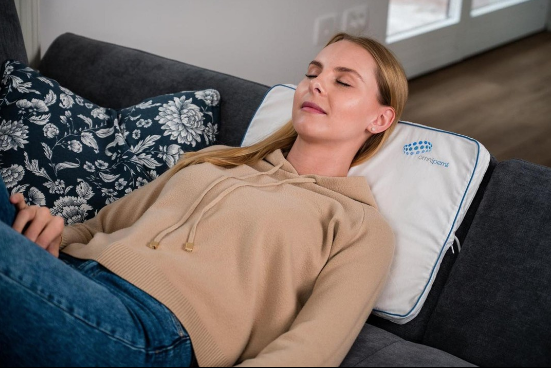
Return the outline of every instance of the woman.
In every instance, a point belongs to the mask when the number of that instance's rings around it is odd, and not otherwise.
[[[346,176],[350,168],[372,157],[391,134],[405,105],[408,91],[404,71],[389,51],[373,40],[337,34],[311,64],[295,95],[292,121],[268,139],[249,148],[216,147],[185,155],[177,165],[154,182],[107,207],[88,223],[65,227],[44,208],[27,207],[21,194],[9,199],[18,211],[15,223],[11,209],[2,210],[0,278],[0,294],[5,303],[0,310],[0,359],[3,365],[87,365],[188,366],[194,357],[201,366],[221,366],[239,364],[246,366],[337,366],[342,362],[367,319],[386,281],[394,251],[394,236],[380,213],[364,178]],[[7,207],[7,197],[0,202]]]

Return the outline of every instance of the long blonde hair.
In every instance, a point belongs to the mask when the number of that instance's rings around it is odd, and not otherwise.
[[[391,107],[395,110],[396,117],[390,128],[382,133],[371,136],[363,145],[352,162],[352,166],[356,166],[372,158],[381,148],[393,132],[403,112],[408,96],[408,82],[402,66],[387,48],[373,39],[353,36],[345,33],[338,33],[326,46],[345,40],[352,42],[365,48],[374,58],[378,66],[376,75],[379,91],[379,104]],[[280,148],[285,153],[289,153],[298,136],[291,120],[279,130],[264,140],[249,147],[220,149],[207,152],[189,152],[171,169],[172,175],[189,166],[204,163],[208,163],[225,168],[229,168],[256,163]]]

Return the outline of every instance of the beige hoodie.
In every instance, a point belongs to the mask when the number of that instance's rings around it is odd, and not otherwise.
[[[366,321],[386,281],[394,252],[394,236],[389,226],[378,210],[366,180],[360,177],[334,178],[298,174],[279,149],[257,164],[225,169],[208,163],[188,167],[169,179],[167,174],[103,209],[93,220],[65,228],[62,248],[65,253],[81,259],[93,259],[157,299],[173,312],[189,333],[199,365],[204,366],[338,366],[345,357]]]

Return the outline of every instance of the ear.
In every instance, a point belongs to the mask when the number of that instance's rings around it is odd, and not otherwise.
[[[367,129],[368,132],[372,134],[379,134],[384,132],[390,128],[396,117],[395,111],[392,107],[386,106],[382,106],[378,113],[376,118],[370,125]]]

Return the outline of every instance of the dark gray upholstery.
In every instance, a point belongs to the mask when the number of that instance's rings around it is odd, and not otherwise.
[[[240,145],[249,123],[269,88],[260,84],[164,58],[144,52],[86,38],[71,34],[64,34],[55,40],[41,62],[39,69],[45,76],[55,79],[63,86],[101,106],[117,109],[132,106],[147,98],[174,92],[200,90],[210,88],[218,90],[221,94],[221,122],[219,144],[234,146]]]
[[[473,365],[463,360],[442,351],[418,344],[406,341],[386,331],[370,325],[366,325],[363,329],[351,350],[341,365],[343,367],[473,367]]]
[[[465,247],[452,272],[427,329],[424,343],[449,352],[481,366],[551,366],[551,169],[516,160],[501,163],[496,169],[465,243]]]
[[[371,316],[368,322],[373,325],[393,333],[406,340],[418,343],[422,343],[427,326],[451,271],[459,254],[457,247],[455,254],[450,249],[445,256],[428,297],[419,315],[412,321],[404,325],[399,325],[375,316]],[[490,165],[487,171],[475,198],[468,211],[462,224],[458,230],[456,235],[462,245],[463,245],[485,193],[487,187],[491,179],[494,169],[498,165],[498,161],[492,155]]]
[[[12,0],[0,0],[0,64],[9,59],[12,59],[27,63],[28,61],[21,28],[14,1]]]

